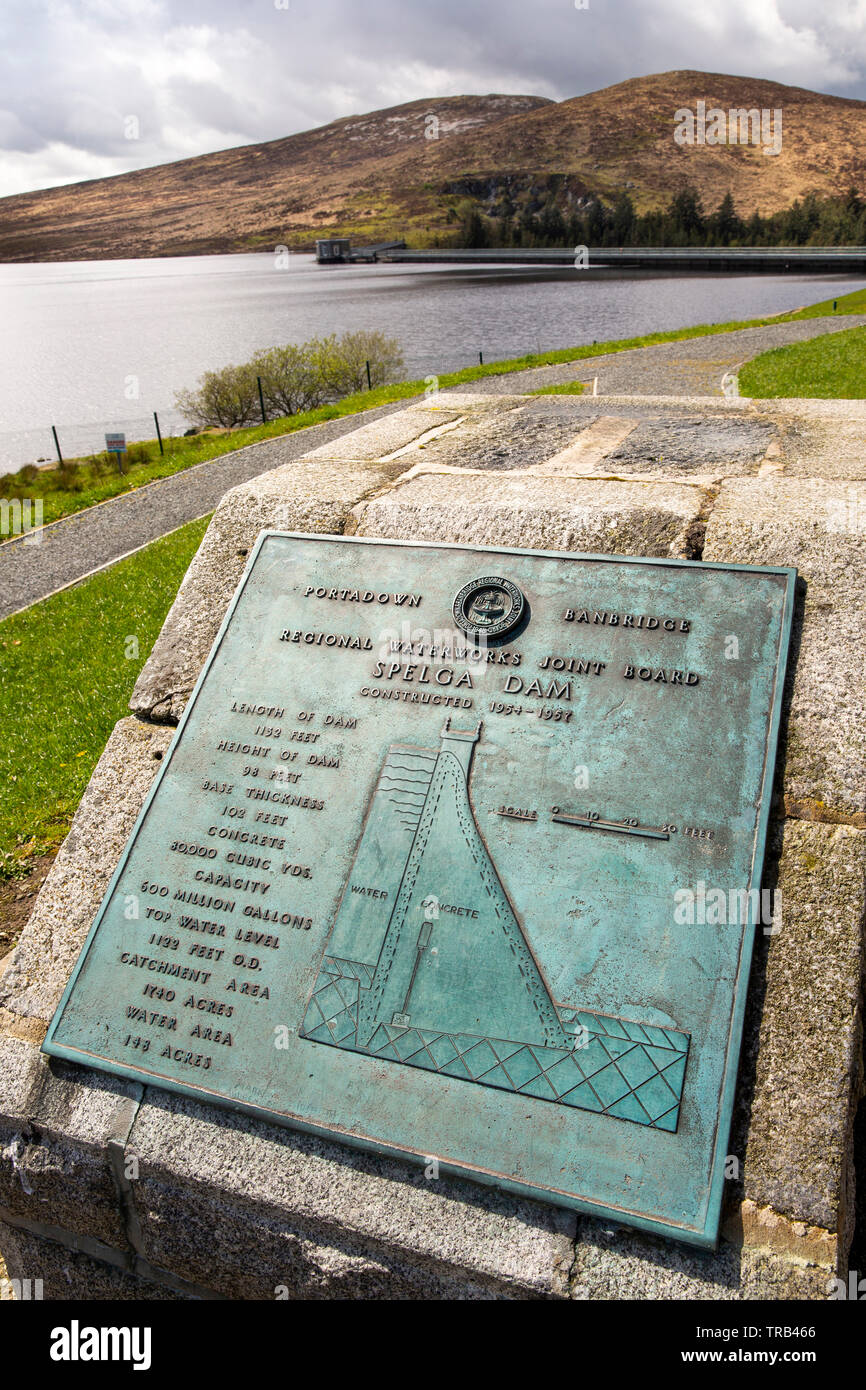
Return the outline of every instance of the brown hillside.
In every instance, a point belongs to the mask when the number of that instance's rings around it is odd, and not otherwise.
[[[379,239],[404,223],[412,199],[402,196],[400,167],[418,165],[418,148],[426,153],[432,143],[424,138],[426,116],[438,116],[440,139],[446,142],[469,130],[476,139],[480,128],[549,103],[544,97],[491,95],[430,99],[342,119],[315,130],[264,143],[227,150],[117,176],[0,199],[0,260],[54,260],[191,254],[271,247],[280,243],[309,246],[315,236],[349,220],[367,241]]]
[[[482,172],[507,168],[514,175],[557,172],[576,177],[595,191],[609,195],[627,185],[640,212],[667,202],[672,190],[689,180],[699,189],[706,208],[714,208],[730,188],[740,215],[778,211],[811,190],[826,195],[866,187],[866,102],[824,95],[763,80],[691,71],[677,71],[633,80],[512,118],[485,134]],[[762,149],[751,146],[680,146],[673,140],[675,110],[686,107],[694,111],[700,98],[708,107],[782,109],[782,149],[780,155],[765,156]],[[453,163],[456,151],[438,150],[438,160]]]
[[[740,215],[779,210],[811,190],[823,195],[845,192],[852,185],[865,192],[866,103],[756,79],[681,70],[632,80],[557,104],[532,96],[471,96],[422,101],[342,120],[306,133],[119,176],[0,200],[0,260],[183,254],[271,247],[279,243],[308,248],[316,235],[343,231],[362,243],[405,234],[414,246],[450,234],[449,209],[465,195],[474,198],[485,211],[500,212],[506,195],[516,204],[542,201],[556,188],[567,203],[592,193],[607,197],[627,186],[639,210],[662,205],[685,180],[696,184],[707,208],[714,208],[730,188]],[[778,157],[751,146],[679,146],[673,138],[675,111],[703,99],[710,107],[782,108],[783,145]],[[434,113],[440,121],[438,140],[425,139],[425,118]]]

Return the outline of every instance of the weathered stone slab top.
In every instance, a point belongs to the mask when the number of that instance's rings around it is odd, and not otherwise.
[[[721,414],[669,416],[666,412],[649,418],[635,416],[632,430],[624,430],[622,439],[610,438],[605,456],[605,472],[616,473],[661,469],[665,471],[733,473],[754,472],[774,435],[773,425],[756,419],[729,418]],[[468,438],[466,430],[445,431],[424,446],[424,462],[426,467],[445,466],[490,470],[524,469],[544,463],[568,447],[582,431],[606,414],[616,416],[616,411],[602,400],[593,403],[596,409],[562,410],[557,411],[534,409],[525,404],[480,420]]]
[[[739,419],[750,430],[769,430],[772,450],[775,443],[780,470],[792,476],[852,479],[866,479],[866,450],[863,445],[866,422],[866,400],[751,399],[740,397],[637,397],[584,395],[580,396],[538,396],[527,408],[538,415],[568,415],[576,419],[599,412],[646,422],[650,440],[655,422],[662,431],[678,420],[700,420],[707,435],[716,434],[724,440],[724,430]],[[733,467],[723,470],[728,474],[749,471]],[[686,454],[686,461],[693,468],[697,460]]]
[[[432,410],[423,405],[415,404],[408,408],[375,421],[325,444],[307,454],[304,459],[367,463],[384,459],[422,437],[430,430],[441,429],[460,418],[460,411],[453,406]]]
[[[446,466],[494,471],[526,468],[546,461],[571,442],[592,421],[590,414],[543,415],[529,411],[524,399],[495,411],[490,411],[466,420],[462,428],[444,431],[423,445],[423,462],[427,467]]]
[[[595,468],[606,447],[611,447],[624,433],[618,426],[607,430],[590,417],[545,422],[530,415],[525,397],[446,397],[466,407],[461,414],[420,404],[370,424],[297,461],[256,478],[227,494],[214,518],[133,692],[131,709],[144,717],[175,722],[180,716],[241,575],[258,532],[267,528],[339,534],[356,526],[352,509],[369,497],[385,493],[396,480],[419,464],[437,466],[432,450],[447,446],[449,459],[461,458],[466,468],[490,458],[490,449],[503,445],[516,421],[527,421],[522,447],[509,455],[510,472],[525,473],[551,460],[551,472],[563,467],[557,456],[586,430],[593,435],[584,468]],[[589,491],[559,492],[550,524],[538,525],[537,532],[574,537],[573,543],[549,541],[552,548],[609,550],[639,554],[690,554],[689,525],[700,512],[699,488],[666,488],[654,493],[610,494],[601,525],[588,521],[594,503]],[[499,508],[505,532],[492,540],[519,535],[519,508],[533,508],[539,518],[545,505],[543,489],[511,478],[510,518]],[[544,547],[544,542],[531,538],[505,543]]]
[[[727,474],[750,472],[763,457],[774,435],[773,426],[768,422],[751,419],[697,416],[678,418],[641,423],[627,439],[609,455],[607,462],[611,471],[629,470],[644,473],[661,466],[695,472],[721,469]]]

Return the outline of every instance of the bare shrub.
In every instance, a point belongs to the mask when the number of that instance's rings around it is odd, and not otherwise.
[[[357,331],[308,340],[304,343],[270,348],[256,353],[250,362],[205,373],[196,389],[180,391],[175,397],[176,409],[197,428],[219,426],[227,428],[259,422],[260,416],[257,376],[260,380],[267,415],[284,416],[310,410],[368,388],[367,363],[370,370],[370,386],[380,386],[399,378],[406,368],[398,342],[377,331]]]
[[[398,341],[378,331],[360,330],[343,334],[339,340],[332,342],[323,368],[331,391],[337,398],[367,389],[367,362],[370,367],[370,385],[374,387],[383,385],[400,377],[405,371],[404,359]]]
[[[180,391],[175,397],[176,408],[187,419],[201,428],[214,427],[230,428],[250,423],[259,418],[259,404],[255,371],[250,363],[239,364],[204,373],[196,389]]]

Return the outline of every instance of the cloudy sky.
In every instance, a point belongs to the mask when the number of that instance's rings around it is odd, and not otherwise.
[[[495,92],[533,93],[561,100],[639,75],[681,67],[767,78],[845,96],[866,98],[866,0],[0,0],[0,195],[107,175],[237,145],[284,136],[344,116],[429,96]]]

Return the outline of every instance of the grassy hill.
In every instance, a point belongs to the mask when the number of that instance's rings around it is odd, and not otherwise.
[[[491,95],[428,99],[337,121],[313,131],[100,180],[0,199],[0,261],[172,255],[270,248],[281,243],[308,249],[317,235],[341,233],[363,243],[402,235],[419,247],[450,239],[460,201],[469,198],[484,212],[499,216],[505,207],[541,207],[553,194],[567,213],[595,195],[608,199],[627,188],[639,212],[663,206],[677,188],[691,182],[711,209],[729,189],[741,216],[779,211],[807,193],[843,194],[851,185],[865,191],[866,102],[824,95],[763,80],[690,71],[677,71],[636,79],[559,103],[532,96]],[[673,138],[675,111],[703,99],[710,107],[782,108],[782,153],[768,158],[758,146],[679,146]],[[439,119],[438,139],[426,139],[431,115]]]

